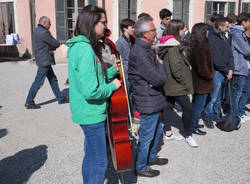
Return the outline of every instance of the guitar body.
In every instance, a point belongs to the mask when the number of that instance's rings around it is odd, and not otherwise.
[[[122,83],[121,87],[113,93],[110,104],[109,103],[108,130],[108,134],[111,152],[113,165],[116,171],[122,171],[131,170],[133,165],[132,157],[132,153],[129,135],[128,132],[128,120],[129,122],[128,113],[128,102],[126,93],[124,85],[124,83]]]

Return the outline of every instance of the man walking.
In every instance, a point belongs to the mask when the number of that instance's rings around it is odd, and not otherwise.
[[[39,105],[35,104],[34,99],[37,93],[40,88],[44,83],[46,76],[48,79],[53,92],[57,99],[59,104],[68,103],[68,98],[64,97],[59,88],[57,79],[51,66],[53,64],[55,64],[54,54],[53,51],[60,46],[60,43],[55,39],[53,37],[49,31],[50,26],[51,26],[50,20],[47,16],[43,16],[39,19],[39,23],[38,26],[34,31],[32,41],[34,52],[35,60],[38,67],[37,73],[34,81],[30,89],[26,100],[25,107],[28,109],[37,109],[41,108]]]
[[[135,28],[134,32],[136,36],[135,43],[130,53],[128,68],[128,79],[131,83],[131,91],[133,95],[132,97],[136,107],[140,114],[140,120],[139,139],[137,151],[136,172],[138,176],[151,177],[159,176],[160,172],[161,171],[152,169],[149,166],[156,165],[166,165],[169,160],[157,157],[157,144],[162,131],[162,124],[160,118],[160,113],[165,106],[165,98],[163,92],[163,86],[167,77],[163,67],[156,58],[156,53],[151,47],[153,41],[156,35],[156,30],[151,17],[145,16],[138,19],[138,20],[135,24]]]

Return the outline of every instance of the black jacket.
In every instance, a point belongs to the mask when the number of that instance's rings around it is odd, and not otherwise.
[[[53,51],[60,46],[60,43],[54,38],[53,37],[50,32],[41,25],[37,25],[39,26],[34,30],[32,40],[33,49],[36,62],[37,65],[41,67],[48,66],[52,64],[55,64],[54,54]]]
[[[156,54],[149,43],[147,43],[141,39],[136,38],[135,43],[130,53],[129,59],[128,72],[128,78],[131,83],[131,87],[132,97],[138,111],[143,114],[150,114],[160,112],[164,108],[166,104],[164,95],[163,90],[163,86],[165,83],[167,76],[165,71],[163,65],[158,62],[156,58]]]
[[[213,58],[214,65],[214,69],[218,71],[219,71],[225,75],[227,75],[229,70],[234,70],[234,60],[233,55],[231,50],[230,45],[228,41],[225,36],[221,33],[214,29],[215,30],[211,31],[208,38],[209,38],[209,43],[211,50]]]

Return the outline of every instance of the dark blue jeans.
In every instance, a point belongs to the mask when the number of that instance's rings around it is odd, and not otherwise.
[[[214,74],[214,89],[212,93],[210,93],[210,100],[206,107],[204,113],[205,111],[205,119],[209,119],[214,120],[219,119],[221,114],[221,88],[225,79],[224,75],[218,71],[215,71]]]
[[[85,153],[82,165],[82,169],[83,183],[90,184],[102,184],[104,183],[104,179],[105,173],[108,163],[107,159],[106,144],[105,123],[106,122],[102,122],[98,123],[89,125],[80,125],[83,130],[85,136],[84,143],[84,153]]]
[[[206,101],[208,94],[195,94],[193,95],[192,104],[192,131],[196,131],[198,128],[198,124],[201,114],[206,103]]]
[[[184,96],[167,96],[167,105],[163,110],[162,117],[164,125],[164,131],[171,131],[171,127],[174,120],[175,114],[176,114],[173,109],[174,107],[175,102],[176,102],[180,105],[183,112],[182,115],[182,119],[184,126],[185,135],[183,136],[187,137],[192,135],[191,127],[192,117],[192,105],[188,96],[186,95]]]
[[[45,67],[38,67],[37,73],[35,79],[35,80],[32,85],[30,89],[26,100],[26,104],[34,103],[34,99],[38,91],[42,86],[44,83],[46,76],[48,80],[52,89],[52,90],[58,101],[63,99],[63,97],[62,93],[61,93],[59,88],[57,79],[51,66],[47,66]]]
[[[245,111],[244,109],[247,103],[248,99],[250,95],[250,73],[249,71],[248,76],[243,89],[242,95],[239,102],[239,106],[238,113],[239,111],[239,116],[241,116],[245,115]]]
[[[156,161],[157,157],[157,144],[160,136],[162,132],[162,124],[160,118],[160,113],[156,113],[154,114],[149,114],[151,115],[144,114],[140,114],[140,122],[139,135],[139,139],[137,151],[136,170],[140,171],[144,170],[147,166],[148,162]]]
[[[232,81],[232,104],[233,112],[237,114],[239,117],[240,115],[239,106],[240,100],[243,94],[243,91],[247,78],[246,76],[236,75],[234,75]]]

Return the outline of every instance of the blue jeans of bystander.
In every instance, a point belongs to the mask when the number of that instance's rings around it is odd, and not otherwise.
[[[210,93],[210,100],[206,107],[204,113],[205,111],[205,119],[209,119],[213,120],[214,119],[218,119],[220,118],[221,104],[221,89],[223,82],[225,79],[224,75],[220,72],[219,71],[215,71],[214,74],[214,89],[212,93]]]
[[[35,79],[35,81],[33,82],[28,94],[26,101],[26,104],[34,103],[34,99],[38,91],[44,83],[46,77],[47,77],[53,92],[57,99],[59,101],[63,99],[63,96],[59,89],[58,82],[53,70],[51,66],[50,64],[50,66],[42,67],[38,67],[37,72]]]
[[[241,116],[240,111],[240,105],[242,108],[243,104],[244,103],[240,102],[240,101],[243,95],[243,101],[245,97],[244,97],[243,93],[246,81],[247,81],[247,77],[245,76],[238,75],[234,75],[232,81],[232,104],[233,112],[237,114],[239,116]]]
[[[103,184],[104,180],[105,173],[107,166],[108,160],[107,162],[106,141],[105,126],[105,122],[101,122],[99,123],[88,125],[80,125],[83,130],[85,136],[84,145],[84,153],[85,153],[82,165],[82,174],[84,183],[91,184]]]
[[[195,94],[193,95],[192,104],[192,131],[196,131],[198,128],[198,124],[200,117],[205,105],[208,94]]]
[[[160,136],[162,132],[162,124],[160,118],[160,113],[154,113],[156,114],[152,114],[148,115],[146,114],[141,114],[140,117],[139,139],[139,141],[137,151],[136,170],[140,171],[144,170],[147,166],[148,162],[152,162],[156,160],[157,158],[157,144]]]
[[[239,115],[241,116],[245,115],[245,110],[244,110],[247,103],[248,99],[250,96],[250,72],[249,70],[248,76],[243,89],[242,95],[239,102]]]

